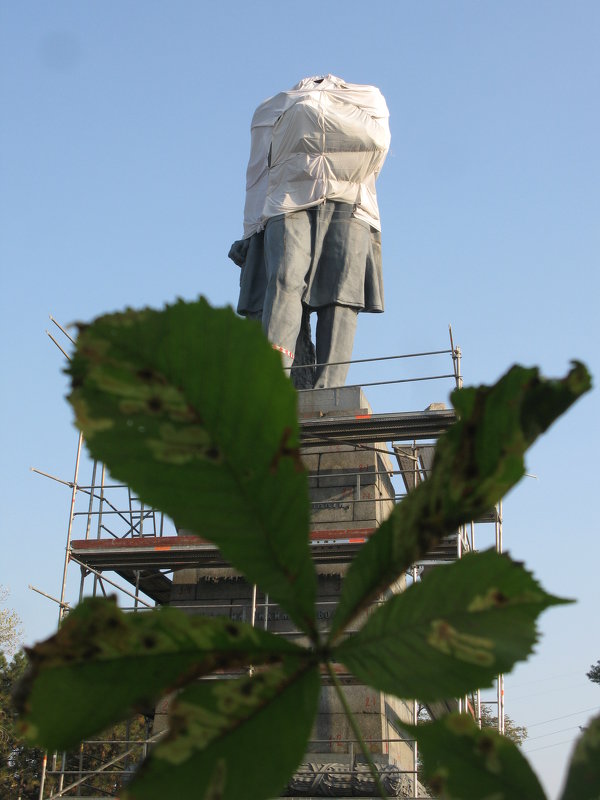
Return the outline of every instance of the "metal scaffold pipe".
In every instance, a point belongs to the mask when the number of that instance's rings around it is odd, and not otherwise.
[[[66,586],[68,566],[70,558],[70,552],[75,506],[81,451],[83,440],[83,434],[79,433],[76,459],[72,489],[66,543],[60,599],[59,618],[59,623],[61,622],[64,615]]]

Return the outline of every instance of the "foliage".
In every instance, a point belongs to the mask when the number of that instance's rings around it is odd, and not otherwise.
[[[376,689],[407,697],[442,699],[491,684],[497,674],[528,656],[536,640],[536,617],[550,605],[566,602],[547,593],[521,565],[490,551],[435,570],[426,579],[372,611],[371,604],[439,539],[487,510],[522,477],[525,449],[591,385],[585,368],[577,363],[563,380],[543,380],[536,370],[514,366],[495,386],[466,389],[452,395],[459,421],[438,443],[432,475],[394,510],[356,557],[348,573],[331,630],[322,636],[315,621],[316,576],[308,544],[309,505],[306,475],[301,462],[294,390],[257,324],[237,319],[231,310],[213,310],[203,301],[176,304],[160,312],[149,310],[108,315],[81,329],[71,366],[71,403],[91,453],[149,503],[169,514],[177,524],[214,542],[234,567],[259,586],[290,615],[307,643],[299,645],[236,622],[188,617],[174,609],[126,616],[107,600],[86,600],[70,614],[55,636],[30,651],[31,666],[18,695],[23,735],[49,749],[69,749],[84,735],[152,705],[168,691],[183,687],[172,704],[169,733],[153,751],[120,798],[158,798],[189,795],[229,800],[242,794],[250,800],[276,796],[302,757],[315,715],[323,673],[346,702],[336,674],[339,664]],[[447,797],[474,797],[479,783],[497,798],[544,797],[533,773],[514,744],[453,717],[415,730],[428,772]],[[231,680],[198,681],[198,677],[253,664],[252,672]],[[583,742],[573,781],[578,782],[596,745]],[[269,752],[269,769],[252,768]]]
[[[441,797],[465,800],[480,800],[486,798],[497,800],[513,800],[520,797],[529,800],[545,800],[543,790],[519,748],[508,739],[489,729],[480,730],[467,716],[454,714],[412,730],[417,735],[424,762],[425,777],[432,790]],[[572,758],[561,800],[598,800],[600,785],[600,718],[595,718],[579,739]]]
[[[518,725],[509,715],[505,713],[504,718],[504,736],[519,746],[524,743],[528,736],[527,727]],[[498,730],[498,718],[484,702],[481,705],[481,728],[484,729]],[[431,715],[425,705],[420,705],[418,713],[418,718],[419,724],[432,721]],[[472,698],[474,703],[476,698]]]
[[[483,798],[493,798],[499,800],[513,800],[520,797],[529,800],[544,800],[545,796],[537,778],[516,745],[490,728],[480,729],[476,723],[466,715],[450,714],[435,722],[427,723],[411,731],[417,737],[424,764],[424,776],[428,785],[436,795],[464,800],[479,800]]]
[[[38,800],[39,784],[43,752],[39,749],[26,746],[18,735],[16,728],[16,714],[9,701],[12,690],[25,671],[27,658],[19,651],[10,662],[0,650],[0,798],[15,798],[20,797],[24,800]]]
[[[45,794],[58,788],[61,771],[64,767],[65,777],[63,783],[64,788],[84,777],[84,781],[77,789],[82,796],[105,797],[114,797],[129,780],[131,772],[143,756],[149,734],[149,718],[137,714],[131,719],[114,725],[99,733],[93,740],[86,741],[73,751],[59,753],[54,768],[54,774],[46,773]],[[67,795],[72,796],[74,789]]]
[[[504,735],[513,742],[518,745],[524,744],[528,736],[527,727],[518,725],[507,713],[504,718]],[[498,730],[498,719],[487,706],[483,705],[481,711],[482,728],[490,728],[494,730]]]
[[[590,681],[600,685],[600,660],[596,662],[596,664],[591,666],[589,671],[586,674],[586,675]]]
[[[0,800],[38,800],[43,757],[43,749],[29,746],[18,733],[16,713],[12,707],[10,697],[26,669],[27,661],[24,653],[20,650],[10,663],[0,651]],[[116,790],[120,789],[123,777],[128,777],[128,767],[140,760],[143,746],[132,743],[148,739],[148,726],[145,718],[139,715],[124,723],[118,723],[101,732],[97,738],[72,752],[59,755],[55,768],[60,771],[64,757],[64,768],[69,777],[67,781],[76,779],[80,764],[84,770],[94,769],[122,755],[126,748],[133,750],[131,756],[119,759],[113,769],[122,773],[98,773],[82,787],[83,796],[87,794],[112,796]],[[58,778],[47,774],[45,784],[46,791],[57,790]]]
[[[15,654],[19,647],[22,639],[21,625],[21,621],[17,613],[13,610],[0,608],[0,650],[10,657]],[[0,585],[0,603],[4,602],[8,595],[8,590]]]
[[[597,800],[599,795],[600,777],[600,718],[596,717],[588,726],[583,736],[579,738],[571,762],[571,768],[567,777],[566,785],[561,800]]]
[[[25,671],[27,662],[24,653],[18,650],[21,638],[20,619],[14,610],[0,608],[0,798],[9,797],[33,798],[37,800],[42,756],[42,750],[27,747],[16,733],[16,715],[11,706],[10,697],[13,689]],[[0,585],[0,602],[6,601],[9,591]]]

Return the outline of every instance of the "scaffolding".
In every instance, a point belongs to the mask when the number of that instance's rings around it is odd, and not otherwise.
[[[228,569],[217,547],[190,532],[179,530],[164,514],[145,505],[126,485],[112,481],[104,465],[85,457],[81,433],[77,442],[73,480],[64,480],[41,470],[34,471],[69,488],[70,500],[60,594],[57,598],[36,587],[30,587],[58,604],[59,622],[75,602],[86,596],[117,594],[121,608],[137,613],[166,603],[197,613],[228,616],[292,638],[297,634],[284,614],[254,585],[233,598],[186,596],[185,575]],[[302,453],[309,473],[312,514],[310,537],[311,553],[317,568],[327,573],[328,565],[347,564],[394,506],[426,479],[432,467],[436,439],[455,421],[454,412],[437,402],[423,411],[375,413],[316,415],[310,411],[310,390],[300,391],[300,422]],[[78,796],[115,796],[134,768],[165,731],[147,718],[126,725],[123,738],[83,742],[76,753],[49,754],[44,760],[39,800]],[[421,710],[415,701],[406,704],[397,719],[386,720],[388,733],[370,741],[376,763],[379,758],[399,796],[428,797],[418,780],[418,744],[403,732],[401,722],[418,723]],[[329,753],[329,762],[312,774],[305,764],[288,787],[290,794],[305,795],[311,786],[332,784],[348,787],[348,796],[372,794],[368,776],[355,758],[356,741],[341,735],[309,742],[307,753]],[[451,361],[451,371],[373,380],[365,378],[344,388],[382,387],[386,394],[407,384],[442,382],[453,387],[462,387],[461,350],[454,345],[451,328],[449,349],[354,360],[350,368],[361,378],[366,367],[396,366],[410,361],[421,365],[440,357]],[[502,553],[502,503],[478,520],[474,520],[440,542],[405,574],[401,589],[419,580],[433,565],[452,562],[475,549],[476,531],[483,525],[493,525],[493,544]],[[498,731],[504,732],[504,676],[498,675],[493,698],[476,693],[447,702],[428,706],[430,718],[454,709],[470,714],[482,725],[482,708],[495,706]],[[321,468],[322,461],[332,452],[347,454],[367,453],[375,460],[367,471],[362,465],[344,470]],[[318,618],[325,626],[336,602],[330,597],[318,598]],[[410,750],[410,766],[393,767],[392,756],[403,748]],[[343,484],[323,496],[318,490],[339,478],[343,471]],[[48,334],[67,359],[69,345]],[[52,320],[71,343],[68,333]],[[343,683],[349,676],[340,674]]]

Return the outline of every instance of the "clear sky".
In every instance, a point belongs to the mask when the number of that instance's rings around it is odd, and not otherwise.
[[[392,147],[379,182],[387,313],[360,318],[354,356],[363,357],[446,348],[451,321],[467,384],[494,381],[513,361],[541,365],[546,375],[562,375],[576,356],[600,376],[598,305],[600,146],[600,4],[592,0],[326,2],[315,5],[280,2],[201,4],[192,0],[4,3],[0,1],[0,252],[2,271],[2,493],[0,582],[11,589],[10,603],[22,616],[27,642],[48,635],[56,624],[56,606],[28,589],[30,583],[54,595],[59,594],[69,499],[67,488],[29,472],[31,465],[68,480],[72,477],[76,437],[64,396],[63,357],[44,334],[50,313],[63,323],[90,319],[101,312],[205,295],[218,305],[236,302],[238,270],[226,257],[230,242],[240,237],[251,114],[261,100],[309,75],[332,73],[352,82],[376,84],[384,92],[391,112]],[[529,452],[528,477],[504,501],[504,542],[514,557],[525,561],[548,590],[579,602],[544,614],[537,653],[506,680],[508,713],[531,732],[525,747],[551,796],[557,796],[571,743],[592,711],[600,706],[600,691],[584,675],[600,656],[597,515],[598,394],[589,394]],[[450,382],[369,393],[375,410],[414,410],[447,397]],[[418,367],[402,362],[394,367],[396,378],[419,373]]]

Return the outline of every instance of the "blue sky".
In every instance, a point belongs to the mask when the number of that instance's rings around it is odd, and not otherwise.
[[[76,437],[66,403],[61,354],[44,334],[50,313],[64,324],[127,306],[159,306],[179,296],[191,299],[202,293],[217,305],[236,302],[238,272],[226,256],[230,243],[240,236],[251,113],[261,100],[306,76],[331,72],[352,82],[377,84],[384,93],[391,113],[392,146],[379,182],[387,313],[360,318],[354,354],[357,358],[446,348],[451,322],[468,384],[493,381],[512,363],[539,364],[547,375],[563,375],[571,358],[580,358],[599,376],[598,293],[600,143],[600,5],[594,1],[414,2],[329,2],[313,7],[277,2],[202,4],[190,0],[78,2],[0,4],[0,255],[2,267],[2,556],[0,582],[11,589],[10,603],[22,616],[27,641],[49,635],[56,622],[56,606],[27,589],[28,584],[59,594],[69,497],[66,488],[30,473],[31,465],[69,480],[72,476]],[[524,560],[548,590],[579,602],[545,614],[537,653],[506,680],[508,713],[519,723],[532,726],[526,747],[552,798],[557,795],[574,731],[600,704],[600,691],[586,680],[585,672],[600,656],[598,628],[598,520],[592,501],[597,492],[598,396],[589,394],[529,452],[528,477],[505,500],[505,544],[516,559]],[[448,396],[449,382],[369,392],[375,411],[418,409]],[[414,368],[401,363],[389,377],[405,377]]]

